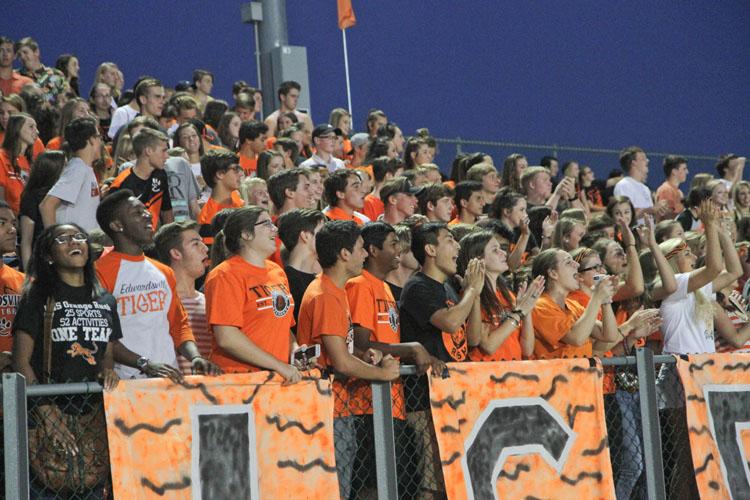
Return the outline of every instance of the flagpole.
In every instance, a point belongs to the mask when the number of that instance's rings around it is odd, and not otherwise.
[[[349,73],[348,54],[346,34],[346,29],[342,29],[342,34],[344,54],[345,71],[348,106],[348,110],[350,115],[350,120],[352,130],[354,127],[352,110],[350,80]]]

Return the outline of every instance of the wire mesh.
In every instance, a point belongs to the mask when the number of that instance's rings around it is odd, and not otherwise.
[[[605,415],[616,496],[617,500],[640,499],[646,498],[643,446],[643,435],[641,422],[639,397],[635,369],[631,366],[610,366],[605,371],[604,386],[605,390],[604,401]]]
[[[668,499],[673,499],[677,500],[699,498],[691,455],[685,408],[684,391],[674,364],[657,365],[657,398],[664,470],[666,495]]]
[[[30,490],[32,499],[49,499],[58,498],[90,500],[111,498],[111,484],[105,419],[101,394],[75,394],[55,397],[29,397],[28,404]]]

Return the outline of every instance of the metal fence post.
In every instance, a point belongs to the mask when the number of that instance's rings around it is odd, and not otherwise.
[[[666,498],[664,473],[661,443],[661,434],[659,420],[655,380],[655,369],[653,352],[648,348],[637,348],[636,353],[636,360],[639,384],[640,407],[643,437],[646,484],[648,498],[652,500],[660,500]]]
[[[374,444],[375,450],[377,486],[378,498],[382,500],[394,499],[398,497],[398,485],[397,481],[394,430],[392,411],[391,382],[372,382]]]
[[[5,497],[11,499],[29,499],[29,467],[28,448],[26,387],[25,378],[18,373],[5,373],[3,377],[3,421],[4,443]]]

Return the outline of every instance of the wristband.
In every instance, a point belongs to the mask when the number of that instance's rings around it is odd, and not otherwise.
[[[190,359],[190,361],[191,363],[197,359],[199,358],[203,359],[207,359],[205,358],[201,355],[200,354]]]
[[[521,320],[524,319],[525,315],[521,309],[515,309],[510,312],[519,315]]]

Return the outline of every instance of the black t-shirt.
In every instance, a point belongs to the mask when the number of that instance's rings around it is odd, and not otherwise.
[[[399,303],[403,288],[389,282],[386,282],[389,287],[394,298],[397,303],[398,301]]]
[[[407,281],[401,294],[399,306],[401,325],[401,337],[404,342],[420,342],[430,354],[446,362],[466,360],[467,342],[463,327],[458,331],[451,334],[442,331],[431,323],[430,318],[437,311],[459,303],[458,293],[447,283],[441,283],[429,277],[422,272],[418,272]]]
[[[122,338],[121,328],[114,297],[108,293],[104,293],[96,299],[92,298],[91,289],[87,287],[72,287],[60,282],[55,291],[55,306],[52,325],[51,381],[57,383],[95,381],[100,371],[100,366],[109,342]],[[13,326],[13,334],[20,330],[30,334],[34,341],[31,365],[40,381],[43,381],[44,317],[47,301],[37,291],[33,290],[21,298]]]
[[[431,323],[430,319],[435,312],[459,303],[458,293],[447,283],[441,283],[429,277],[422,272],[418,272],[407,281],[401,294],[400,303],[401,337],[403,342],[419,342],[432,355],[445,362],[462,361],[466,358],[468,346],[463,326],[453,334],[443,332]],[[404,379],[404,387],[407,411],[420,411],[430,408],[428,383],[425,376],[417,377],[409,376]]]
[[[24,192],[21,197],[20,203],[19,216],[25,216],[31,219],[35,223],[34,226],[33,237],[32,241],[36,241],[44,228],[41,216],[39,209],[39,205],[45,196],[48,190],[37,190],[33,192]]]
[[[314,280],[316,276],[315,274],[303,272],[286,265],[284,269],[288,279],[295,306],[294,311],[295,327],[291,328],[296,335],[296,324],[302,299],[306,290],[310,283]]]

